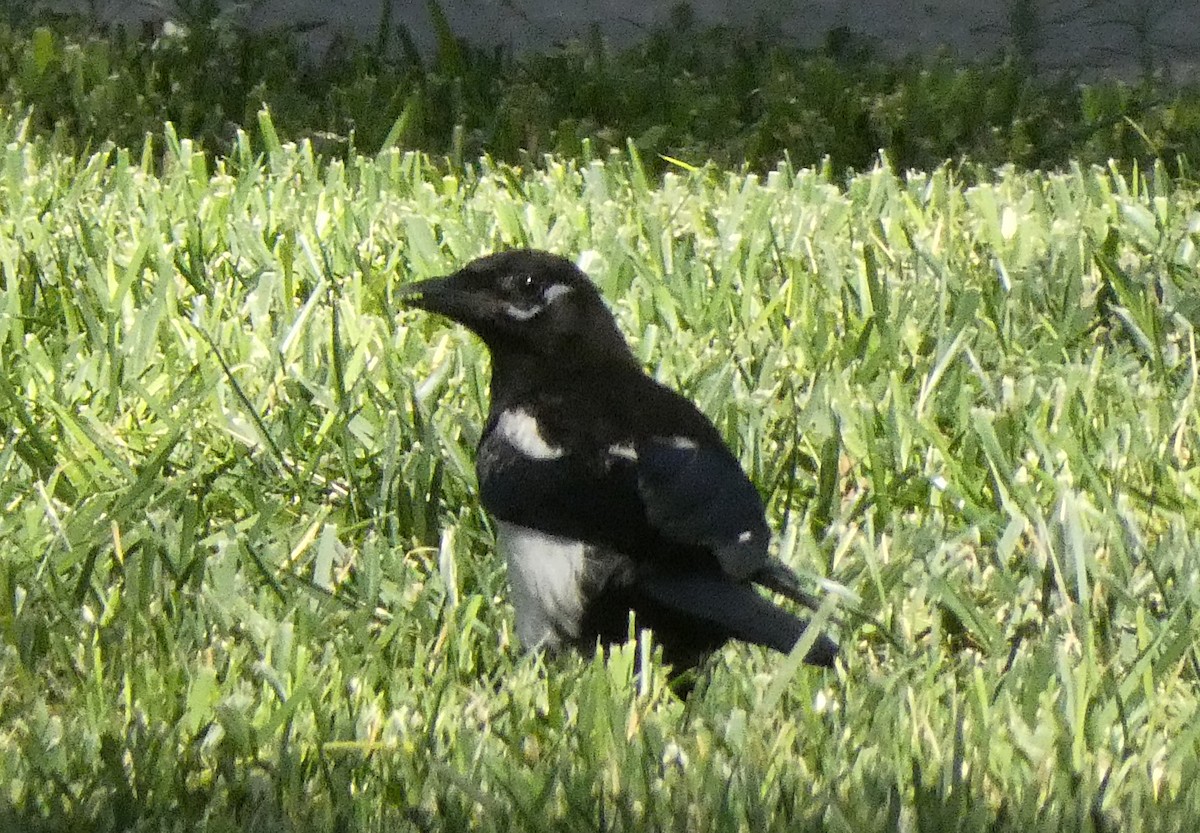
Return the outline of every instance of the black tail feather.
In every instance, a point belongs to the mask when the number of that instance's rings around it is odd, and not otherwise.
[[[648,600],[694,623],[697,642],[718,643],[730,638],[764,646],[785,653],[790,652],[805,633],[809,623],[778,606],[755,590],[752,585],[739,583],[719,575],[694,575],[682,576],[676,573],[641,575],[636,586]],[[805,663],[825,667],[831,666],[838,652],[838,645],[822,633],[817,638],[805,657]]]

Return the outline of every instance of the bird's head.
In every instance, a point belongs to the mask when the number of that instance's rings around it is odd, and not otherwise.
[[[421,281],[400,291],[403,303],[433,312],[463,324],[481,337],[494,355],[513,352],[559,358],[631,358],[631,354],[611,314],[592,282],[568,259],[545,252],[525,249],[507,251],[476,259],[449,276]]]

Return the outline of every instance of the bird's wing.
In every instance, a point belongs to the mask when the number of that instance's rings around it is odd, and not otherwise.
[[[634,475],[626,461],[606,462],[602,452],[566,452],[552,459],[534,459],[516,452],[496,431],[485,436],[477,455],[476,464],[481,500],[485,508],[496,518],[550,534],[573,538],[632,554],[639,552],[644,523],[639,521],[642,511]]]
[[[753,580],[768,561],[769,530],[760,496],[711,424],[690,402],[639,373],[606,386],[587,385],[578,379],[560,380],[560,398],[574,407],[548,407],[544,401],[510,402],[498,409],[480,445],[476,461],[483,504],[495,517],[542,531],[596,543],[647,561],[670,558],[671,544],[710,552],[724,574],[737,581]]]
[[[636,450],[637,489],[645,508],[646,520],[664,537],[689,545],[701,546],[714,553],[723,571],[739,581],[753,578],[768,561],[769,532],[761,499],[737,461],[727,449],[676,437],[653,437],[638,443]]]

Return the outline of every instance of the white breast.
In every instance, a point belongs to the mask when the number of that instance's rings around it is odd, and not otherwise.
[[[564,641],[578,639],[584,601],[582,583],[584,579],[586,547],[582,542],[548,534],[503,521],[497,521],[497,543],[507,562],[508,574],[516,617],[517,635],[526,649],[555,649]]]

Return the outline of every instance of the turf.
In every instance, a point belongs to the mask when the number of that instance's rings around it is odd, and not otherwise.
[[[635,152],[520,169],[486,161],[456,169],[397,151],[330,163],[276,139],[264,114],[260,149],[240,135],[229,157],[215,163],[168,131],[165,146],[69,158],[7,121],[0,132],[0,826],[26,830],[897,830],[1190,830],[1200,814],[1197,611],[1200,598],[1195,331],[1200,315],[1200,189],[1160,172],[1079,167],[1051,174],[996,170],[960,182],[952,168],[900,174],[885,163],[845,181],[783,165],[764,177],[683,167],[650,179]],[[486,353],[464,332],[398,308],[395,289],[499,247],[538,246],[574,257],[597,279],[648,370],[693,397],[726,436],[767,500],[780,556],[813,583],[845,651],[832,673],[746,647],[725,650],[687,704],[669,694],[662,669],[634,677],[639,641],[600,657],[540,661],[519,655],[491,529],[476,500],[471,458],[486,401]]]

